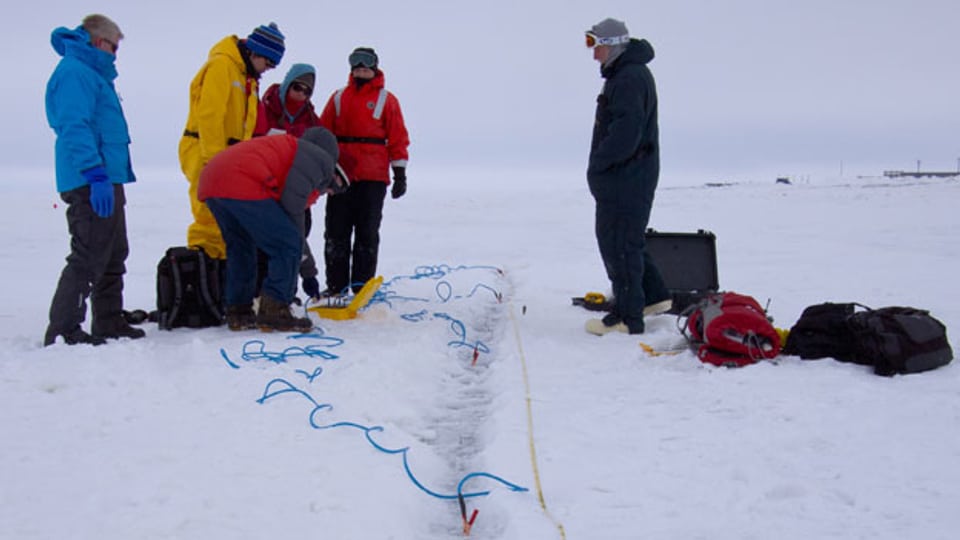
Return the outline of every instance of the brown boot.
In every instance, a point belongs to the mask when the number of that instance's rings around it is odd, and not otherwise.
[[[278,331],[285,332],[309,332],[314,327],[309,318],[303,317],[301,318],[292,316],[289,305],[265,295],[260,296],[259,310],[256,319],[256,325],[264,332]]]
[[[257,328],[257,317],[252,308],[252,304],[243,304],[241,305],[235,305],[227,306],[225,319],[228,327],[231,331],[239,331]]]

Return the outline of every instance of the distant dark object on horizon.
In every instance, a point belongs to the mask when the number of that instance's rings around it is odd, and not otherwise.
[[[951,178],[960,176],[960,171],[939,172],[931,171],[918,171],[914,172],[900,171],[884,171],[883,176],[890,178],[908,177],[917,178],[930,177],[947,178]]]
[[[779,177],[775,180],[777,184],[784,184],[791,185],[792,183],[789,177]]]

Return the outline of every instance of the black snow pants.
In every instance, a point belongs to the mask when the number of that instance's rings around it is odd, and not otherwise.
[[[338,292],[349,286],[357,293],[368,280],[375,277],[380,238],[379,231],[382,219],[382,213],[387,185],[384,181],[360,181],[353,182],[345,193],[327,197],[325,213],[324,252],[327,290]],[[351,249],[351,235],[353,240]]]
[[[122,308],[123,276],[126,270],[125,263],[129,250],[125,218],[125,195],[123,185],[117,183],[114,187],[114,212],[110,217],[102,218],[96,215],[90,203],[90,190],[88,185],[61,194],[61,198],[67,205],[66,216],[70,238],[70,251],[53,297],[49,314],[49,323],[45,337],[45,344],[53,343],[57,336],[67,334],[79,327],[85,319],[87,298],[90,298],[92,315],[91,334],[109,334],[115,332],[115,327],[123,321]]]

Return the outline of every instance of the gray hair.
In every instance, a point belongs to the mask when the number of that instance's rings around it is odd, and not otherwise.
[[[105,15],[97,14],[91,14],[84,18],[82,24],[83,29],[93,38],[123,39],[124,36],[117,24]]]

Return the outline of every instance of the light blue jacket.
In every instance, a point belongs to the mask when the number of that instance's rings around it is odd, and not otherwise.
[[[113,82],[116,77],[115,56],[91,45],[88,33],[81,27],[71,30],[61,26],[52,32],[51,43],[55,51],[63,57],[48,81],[46,92],[46,113],[49,125],[57,135],[55,150],[57,191],[62,193],[86,185],[82,172],[101,164],[105,169],[111,183],[126,183],[136,181],[131,167],[129,150],[130,138],[127,124]]]

